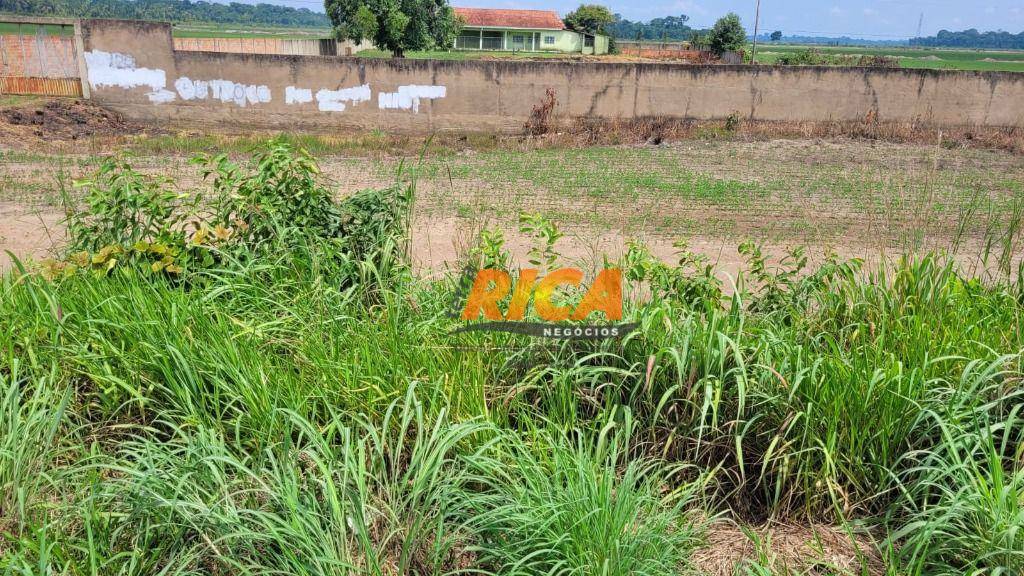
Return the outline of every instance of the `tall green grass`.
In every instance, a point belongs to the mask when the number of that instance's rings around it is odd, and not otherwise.
[[[418,281],[405,261],[410,188],[369,191],[341,204],[328,203],[314,162],[277,141],[251,165],[212,164],[215,184],[201,194],[196,213],[211,226],[156,225],[118,235],[93,213],[79,214],[73,253],[45,267],[18,266],[0,278],[0,507],[3,511],[0,569],[6,573],[129,574],[658,574],[687,572],[709,517],[725,513],[744,521],[776,519],[867,523],[890,537],[894,573],[1014,573],[1021,567],[1021,421],[1024,284],[1010,275],[984,281],[966,276],[942,256],[907,257],[866,271],[860,263],[832,260],[810,272],[800,251],[773,263],[748,244],[748,268],[728,294],[705,261],[683,251],[677,266],[656,262],[637,245],[620,263],[635,289],[625,313],[640,329],[623,341],[548,345],[501,334],[451,335],[454,280]],[[118,192],[142,207],[168,190],[128,177],[95,180],[96,207],[113,182],[128,183]],[[182,263],[180,272],[152,264],[160,242]],[[224,240],[199,242],[216,223]]]

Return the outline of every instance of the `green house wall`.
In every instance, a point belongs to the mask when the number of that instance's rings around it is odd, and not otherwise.
[[[514,45],[513,37],[517,35],[524,35],[524,51],[575,53],[587,53],[606,54],[608,50],[608,37],[598,35],[595,39],[595,49],[592,53],[590,48],[584,49],[584,36],[578,33],[568,30],[543,30],[486,28],[472,27],[463,27],[462,35],[471,35],[482,30],[489,32],[502,31],[504,35],[503,50],[511,51],[519,48]],[[537,45],[532,50],[529,40],[531,35],[537,39]],[[545,37],[553,36],[555,41],[552,45],[544,43]]]

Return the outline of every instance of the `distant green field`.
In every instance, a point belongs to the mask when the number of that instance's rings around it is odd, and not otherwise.
[[[21,24],[6,22],[0,22],[0,34],[11,34],[34,35],[38,33],[41,27],[45,30],[45,34],[52,35],[64,35],[69,36],[73,35],[73,27],[69,26],[47,25],[41,26],[33,24]]]
[[[266,37],[291,39],[324,38],[330,38],[333,32],[328,28],[249,27],[237,24],[173,24],[173,35],[177,37],[196,37],[203,38],[207,37],[228,38],[261,38]],[[33,24],[20,24],[8,22],[0,22],[0,34],[13,34],[34,35],[38,33],[41,26]],[[47,35],[73,35],[73,27],[69,26],[46,25],[42,27]]]
[[[878,55],[898,58],[901,67],[908,68],[1024,72],[1024,51],[1010,51],[955,49],[932,49],[889,47],[880,48],[843,46],[843,47],[763,44],[758,46],[757,59],[758,63],[773,64],[782,54],[790,54],[813,48],[828,54],[855,55]]]

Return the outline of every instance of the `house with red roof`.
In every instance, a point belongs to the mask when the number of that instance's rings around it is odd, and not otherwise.
[[[455,14],[461,21],[463,26],[454,46],[459,50],[474,50],[575,53],[588,54],[607,54],[610,40],[606,36],[585,34],[567,29],[559,15],[555,11],[470,8],[454,7]]]

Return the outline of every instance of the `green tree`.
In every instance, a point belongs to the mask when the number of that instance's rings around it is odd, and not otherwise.
[[[777,30],[770,35],[770,40],[774,42],[776,42],[780,41],[783,35],[781,31]]]
[[[746,42],[746,32],[742,25],[738,15],[730,12],[716,22],[709,35],[708,40],[711,51],[718,56],[730,51],[738,51],[743,48]]]
[[[390,51],[396,57],[404,57],[406,51],[415,50],[447,49],[452,47],[461,26],[447,0],[325,0],[325,9],[334,26],[336,37],[340,40],[350,40],[356,42],[371,40],[377,48]]]
[[[608,8],[600,5],[592,4],[584,4],[579,6],[576,10],[567,14],[564,20],[565,25],[570,29],[578,32],[590,34],[606,34],[605,28],[616,21],[615,17]]]

